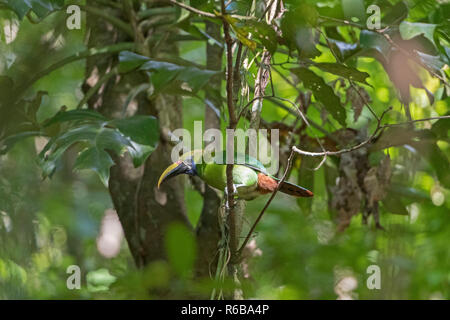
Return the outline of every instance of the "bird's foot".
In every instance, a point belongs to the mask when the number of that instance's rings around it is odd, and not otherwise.
[[[233,194],[236,198],[237,194],[237,188],[235,184],[231,185],[233,186]],[[226,186],[224,190],[224,194],[226,199],[228,198],[228,186]]]
[[[228,187],[225,187],[224,192],[224,199],[226,212],[230,210],[230,207],[228,201],[228,195],[229,195],[228,191]],[[233,193],[234,199],[237,198],[237,187],[234,183],[233,186]]]

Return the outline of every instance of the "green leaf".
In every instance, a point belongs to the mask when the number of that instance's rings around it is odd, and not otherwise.
[[[188,83],[191,88],[193,92],[197,92],[207,84],[212,76],[219,73],[216,71],[208,70],[204,70],[194,67],[183,67],[177,77],[177,79]]]
[[[430,69],[438,73],[443,69],[446,64],[440,59],[440,56],[435,56],[426,54],[422,52],[416,51],[416,53],[418,56],[421,62],[424,64]]]
[[[408,202],[412,203],[413,202],[419,202],[431,200],[429,194],[421,190],[414,188],[405,186],[398,183],[392,183],[388,191],[388,195],[393,195],[391,196],[395,199],[401,198]]]
[[[104,150],[94,147],[85,150],[79,155],[74,165],[74,169],[91,169],[95,171],[99,176],[102,182],[106,187],[108,184],[110,173],[110,168],[114,163],[109,154]]]
[[[351,44],[333,39],[327,39],[330,44],[330,49],[339,57],[341,61],[345,61],[354,56],[359,52],[361,51],[361,49],[357,43]]]
[[[448,133],[450,129],[450,119],[440,119],[434,123],[431,129],[432,132],[436,135],[437,139],[447,140],[449,138],[449,134]],[[449,112],[445,115],[449,116],[450,112]]]
[[[229,23],[236,36],[241,43],[249,48],[253,51],[256,49],[256,42],[248,37],[249,33],[247,29],[243,23],[240,23],[238,19],[234,18],[229,15],[223,15],[224,19]]]
[[[26,1],[8,0],[4,0],[3,3],[5,3],[7,7],[8,7],[13,11],[16,13],[19,18],[19,19],[23,19],[23,18],[27,13],[30,9],[31,7]]]
[[[149,58],[129,51],[122,51],[119,55],[119,69],[118,69],[120,73],[125,73],[136,69],[142,65],[149,60]]]
[[[252,34],[254,40],[260,42],[272,55],[276,51],[278,43],[277,42],[277,35],[275,31],[271,26],[264,22],[250,20],[252,21],[247,21],[243,24],[243,28]]]
[[[165,243],[168,259],[175,272],[181,276],[188,277],[192,272],[196,257],[196,242],[193,233],[185,226],[179,223],[173,223],[168,227],[165,239]]]
[[[295,73],[303,83],[306,88],[312,91],[316,99],[322,103],[327,111],[343,126],[346,127],[346,111],[341,104],[339,97],[337,97],[333,90],[330,86],[326,84],[324,80],[313,72],[306,68],[303,67],[290,70]]]
[[[370,31],[366,30],[362,30],[360,34],[360,47],[369,52],[374,51],[379,55],[376,55],[377,58],[380,54],[384,61],[384,62],[388,62],[391,50],[391,45],[385,37],[375,32]]]
[[[419,151],[420,155],[425,158],[430,165],[434,170],[439,180],[444,187],[450,188],[450,165],[449,160],[445,153],[441,150],[435,142],[425,141],[420,141],[418,142],[414,141],[410,143],[415,149]]]
[[[112,120],[108,124],[115,126],[123,135],[131,140],[132,147],[127,148],[133,160],[134,167],[138,167],[142,165],[150,154],[154,151],[158,144],[159,140],[159,128],[157,119],[151,116],[136,116],[125,119]]]
[[[75,169],[82,169],[90,168],[98,173],[103,183],[107,185],[109,174],[109,170],[112,161],[106,150],[110,150],[120,155],[129,148],[133,148],[132,142],[116,129],[106,127],[107,122],[100,122],[98,123],[88,124],[70,129],[58,137],[51,140],[45,148],[45,152],[50,151],[49,155],[45,156],[44,150],[40,155],[41,159],[40,163],[44,172],[44,176],[50,176],[56,167],[56,163],[65,151],[71,146],[77,143],[84,142],[85,149],[80,155],[76,162]]]
[[[91,120],[96,121],[106,121],[106,118],[98,112],[91,110],[72,110],[68,111],[61,111],[51,118],[46,120],[43,125],[44,127],[48,127],[52,125],[57,123],[61,123],[71,121],[87,121]]]
[[[18,15],[19,19],[23,19],[23,17],[27,14],[30,9],[41,19],[45,17],[52,12],[61,9],[64,5],[64,0],[21,0],[23,1],[15,0],[4,0],[3,3],[12,10]]]
[[[385,129],[375,142],[370,148],[370,152],[382,150],[387,148],[400,146],[411,143],[415,138],[421,138],[422,132],[415,131],[412,127],[399,126],[392,126],[394,127],[389,127]]]
[[[430,42],[434,44],[434,33],[436,29],[437,24],[415,23],[410,22],[406,21],[404,21],[399,25],[399,30],[401,35],[404,40],[409,40],[415,37],[420,35],[424,35]]]
[[[313,65],[323,71],[337,75],[353,81],[357,81],[368,85],[365,79],[370,76],[367,72],[362,72],[354,68],[345,66],[345,65],[338,63],[317,63]]]
[[[285,13],[281,21],[281,28],[284,40],[289,48],[292,50],[296,48],[299,52],[300,58],[310,58],[318,56],[321,52],[315,47],[318,43],[314,29],[317,26],[319,15],[314,6],[305,3],[301,3],[292,7],[289,11]]]
[[[392,7],[389,10],[383,18],[382,21],[384,25],[396,25],[398,24],[405,19],[408,15],[408,8],[405,2],[404,1],[400,1]]]
[[[0,155],[3,155],[7,153],[12,149],[15,144],[29,137],[34,137],[43,135],[42,134],[42,132],[36,131],[30,131],[28,132],[24,132],[12,135],[0,141]]]

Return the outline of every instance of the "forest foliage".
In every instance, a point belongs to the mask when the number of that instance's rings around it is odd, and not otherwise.
[[[398,298],[403,299],[450,298],[450,252],[447,245],[450,232],[450,2],[429,0],[311,0],[227,1],[223,8],[220,1],[125,1],[0,0],[0,294],[1,298],[165,298],[168,290],[174,298],[208,296],[219,285],[208,278],[194,278],[200,245],[191,229],[199,226],[204,196],[194,180],[180,179],[189,226],[176,221],[165,230],[163,247],[167,257],[136,267],[136,256],[129,248],[114,210],[117,205],[110,187],[111,169],[119,165],[117,158],[128,157],[136,170],[161,155],[154,151],[167,140],[163,113],[142,111],[137,100],[157,101],[176,96],[183,126],[193,133],[194,121],[206,121],[206,112],[216,115],[223,133],[232,121],[227,88],[227,49],[231,49],[234,65],[234,102],[238,128],[248,129],[256,123],[259,128],[280,130],[280,177],[291,168],[289,180],[314,191],[314,198],[297,200],[278,193],[259,223],[243,259],[241,284],[246,297],[266,299]],[[87,14],[102,20],[125,36],[115,42],[88,46]],[[108,111],[109,106],[93,107],[98,92],[136,74],[143,80],[124,87],[119,110]],[[243,238],[261,211],[269,195],[247,203],[243,220]],[[90,59],[112,59],[113,64],[91,84],[86,65]],[[68,30],[66,7],[77,3],[83,12],[81,30]],[[66,289],[67,269],[71,264],[80,266],[83,278],[81,290]],[[381,290],[370,290],[366,285],[369,265],[379,265],[382,271]],[[207,46],[223,49],[220,70],[208,68]],[[368,27],[374,20],[370,5],[380,8],[380,28]],[[115,253],[103,253],[101,245],[110,234]],[[208,22],[221,30],[218,35],[208,34]],[[223,26],[228,26],[233,47],[227,41]],[[251,107],[259,100],[263,100],[260,112]],[[176,51],[165,50],[166,43],[176,44]],[[213,84],[219,78],[219,88]]]

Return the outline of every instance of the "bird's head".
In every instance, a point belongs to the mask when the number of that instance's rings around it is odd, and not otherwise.
[[[181,174],[187,174],[193,176],[197,175],[196,166],[196,165],[192,157],[183,160],[179,160],[170,165],[162,174],[159,179],[158,184],[158,189],[164,181],[170,180],[169,179]]]

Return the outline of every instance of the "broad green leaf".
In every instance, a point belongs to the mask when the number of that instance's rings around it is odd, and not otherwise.
[[[312,91],[316,99],[321,102],[327,111],[344,127],[346,126],[346,111],[341,104],[339,97],[337,97],[332,88],[328,85],[327,85],[323,79],[307,68],[302,67],[300,68],[293,69],[290,71],[294,72],[303,83],[306,88]]]
[[[362,83],[367,84],[366,79],[370,76],[367,72],[362,72],[354,68],[345,66],[345,65],[338,63],[317,63],[313,65],[323,71],[337,75],[353,81],[357,81]]]
[[[57,123],[61,123],[71,121],[86,121],[90,120],[97,121],[106,121],[106,118],[98,112],[91,110],[72,110],[68,111],[61,111],[51,118],[45,121],[43,125],[44,127],[48,127],[52,125]]]
[[[430,165],[434,170],[441,184],[446,188],[450,188],[450,165],[449,160],[447,156],[438,146],[435,142],[423,141],[418,142],[414,141],[410,143],[419,153]]]
[[[408,7],[404,1],[400,1],[388,10],[388,11],[384,16],[382,20],[383,24],[386,25],[397,25],[402,21],[408,16]]]
[[[91,169],[95,171],[99,176],[102,182],[106,187],[108,184],[110,173],[110,168],[114,163],[109,154],[104,150],[100,149],[96,147],[85,149],[85,150],[79,154],[74,166],[75,170],[87,169]]]
[[[19,19],[23,19],[23,18],[27,13],[30,10],[31,6],[26,2],[28,1],[8,0],[3,0],[2,3],[6,4],[6,6],[16,13],[19,18]]]
[[[139,67],[149,60],[149,58],[129,51],[122,51],[119,55],[119,72],[124,73],[137,69]]]
[[[31,10],[41,19],[45,17],[52,12],[61,9],[64,5],[64,0],[4,0],[0,2],[4,3],[18,15],[19,19],[21,19]]]
[[[133,148],[132,142],[116,129],[108,128],[106,122],[99,122],[71,128],[60,136],[51,140],[45,148],[45,152],[50,152],[46,157],[44,151],[40,155],[41,159],[40,163],[43,170],[44,176],[50,176],[53,172],[59,159],[66,150],[71,146],[77,143],[83,142],[85,147],[83,151],[77,159],[75,169],[85,169],[90,168],[97,172],[102,182],[106,185],[109,177],[109,169],[112,161],[106,150],[110,150],[120,155],[128,148]]]
[[[398,183],[392,183],[388,191],[388,195],[391,194],[394,199],[396,198],[400,198],[404,199],[407,203],[418,202],[426,201],[430,200],[430,198],[429,194],[421,190],[403,185]]]
[[[405,126],[395,126],[386,128],[371,147],[370,146],[370,151],[377,151],[392,147],[396,147],[411,143],[415,139],[422,139],[426,138],[426,132],[415,131],[413,128]]]
[[[435,56],[426,54],[422,52],[416,51],[416,53],[418,56],[421,62],[427,66],[430,69],[438,73],[444,68],[445,64],[442,60],[441,62],[440,56]]]
[[[0,155],[3,155],[9,152],[15,144],[23,140],[24,139],[31,137],[41,136],[43,132],[35,131],[30,131],[28,132],[24,132],[16,134],[13,135],[8,137],[1,141],[0,142]]]
[[[359,53],[361,49],[357,43],[351,44],[333,39],[327,39],[330,44],[330,50],[334,50],[332,51],[339,57],[341,61],[345,61]]]
[[[227,2],[229,3],[227,7],[226,8],[227,12],[239,15],[247,15],[248,11],[250,10],[252,5],[252,1],[250,0],[243,0],[239,1],[231,1]]]
[[[318,43],[314,29],[317,26],[319,15],[315,7],[305,3],[301,3],[301,4],[294,6],[290,10],[285,13],[281,21],[281,27],[284,40],[289,48],[292,50],[296,48],[299,52],[301,58],[311,58],[320,55],[320,51],[315,47]]]
[[[389,59],[391,49],[391,45],[384,36],[372,31],[364,30],[360,32],[360,46],[367,51],[374,51],[378,53],[384,60],[386,63]]]
[[[177,77],[177,79],[188,83],[193,92],[197,92],[207,84],[212,76],[218,73],[217,71],[208,70],[204,70],[194,67],[183,67]]]
[[[409,14],[409,18],[415,21],[420,21],[420,20],[429,16],[436,6],[445,6],[444,2],[442,2],[434,0],[408,0],[409,6],[410,7]]]
[[[414,23],[406,21],[404,21],[399,25],[399,30],[401,35],[404,40],[408,40],[420,35],[424,35],[430,42],[434,44],[434,33],[436,29],[437,24],[418,23]]]
[[[450,119],[440,119],[434,123],[431,129],[432,132],[436,135],[437,139],[441,139],[445,140],[449,138],[450,123]],[[445,115],[450,116],[450,112]]]
[[[130,118],[124,119],[113,120],[108,124],[115,126],[123,135],[131,140],[132,147],[127,148],[133,160],[134,167],[138,167],[144,163],[147,158],[154,150],[157,146],[159,141],[159,131],[157,119],[151,116],[135,116]]]

